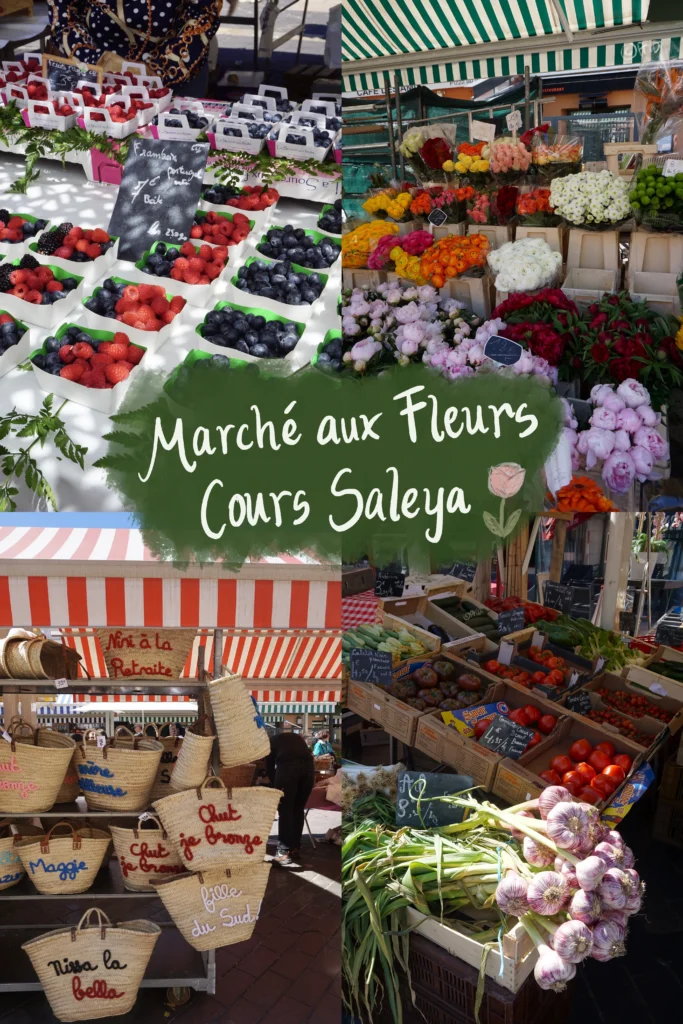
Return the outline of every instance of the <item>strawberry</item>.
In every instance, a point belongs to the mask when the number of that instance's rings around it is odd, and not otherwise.
[[[111,357],[112,361],[124,359],[127,357],[128,343],[114,343],[109,345],[107,355]],[[139,317],[139,314],[135,315]]]
[[[132,364],[135,365],[139,364],[144,354],[144,349],[136,345],[132,344],[128,346],[127,357],[127,361]]]
[[[88,256],[92,259],[98,258],[101,254],[101,247],[99,244],[91,243],[85,251]]]
[[[71,236],[77,240],[84,238],[84,230],[78,226],[73,226],[69,232],[69,236]]]
[[[105,379],[113,385],[118,383],[127,379],[130,373],[130,369],[120,363],[117,363],[106,367],[104,371]]]
[[[71,363],[75,360],[76,356],[72,355],[72,350],[73,346],[66,344],[60,348],[59,352],[59,356],[62,362],[66,364]]]
[[[84,374],[83,366],[74,363],[73,365],[66,365],[61,368],[59,372],[60,377],[76,382],[80,381]]]

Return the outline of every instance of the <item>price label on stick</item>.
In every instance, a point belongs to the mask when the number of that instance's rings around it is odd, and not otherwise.
[[[670,158],[665,161],[662,174],[666,177],[672,177],[679,173],[683,173],[683,160]]]
[[[509,131],[514,132],[518,131],[522,126],[522,117],[521,112],[517,109],[511,111],[511,113],[506,116],[506,123]]]
[[[511,660],[514,653],[514,647],[512,643],[502,642],[500,645],[497,658],[500,664],[507,666],[511,665]]]
[[[534,734],[534,730],[518,725],[505,717],[497,715],[478,742],[502,757],[509,757],[516,760],[523,754]]]
[[[590,712],[592,707],[590,693],[586,690],[580,690],[573,693],[568,694],[565,701],[566,707],[570,710],[578,714],[585,715]]]
[[[443,210],[437,208],[432,210],[428,217],[428,222],[435,227],[439,227],[446,223],[448,218],[447,215]]]
[[[398,572],[387,570],[377,570],[374,588],[374,594],[379,597],[386,598],[403,596],[405,581],[405,574]]]
[[[98,748],[105,748],[107,744],[107,737],[103,735],[98,735],[96,739],[96,744]]]
[[[60,678],[55,680],[55,687],[58,689],[63,689],[67,687],[68,682],[66,678]]]

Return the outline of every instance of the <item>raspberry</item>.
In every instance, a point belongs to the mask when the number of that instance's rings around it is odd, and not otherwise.
[[[100,367],[86,371],[83,375],[80,382],[87,387],[102,389],[105,387],[106,381],[104,370]]]
[[[41,265],[35,271],[37,278],[41,281],[47,282],[54,279],[54,273],[50,267]]]
[[[62,287],[61,282],[56,279],[47,282],[46,291],[51,292],[60,291]]]
[[[189,267],[189,260],[183,256],[176,258],[174,264],[174,268],[183,271]],[[193,256],[194,254],[194,248],[193,250]]]
[[[3,312],[0,316],[0,325],[7,323],[13,323],[14,319],[11,315]]]
[[[189,269],[194,272],[201,274],[204,273],[205,267],[205,262],[202,258],[194,257],[189,259]]]
[[[167,325],[171,323],[177,314],[171,309],[164,313],[161,318],[163,323]]]
[[[200,279],[200,274],[196,271],[190,270],[192,269],[188,269],[183,272],[183,279],[185,283],[191,284],[198,284]]]
[[[215,263],[209,263],[206,268],[206,275],[210,281],[215,279],[219,276],[223,268],[221,264]]]
[[[82,252],[86,253],[88,249],[90,244],[87,239],[84,237],[77,241],[75,246],[76,250]]]
[[[129,285],[124,288],[123,297],[128,300],[135,301],[139,300],[140,296],[138,287],[133,285]]]
[[[114,359],[107,353],[98,350],[91,358],[90,363],[92,367],[99,366],[105,366],[114,363]]]
[[[54,256],[61,259],[70,260],[73,255],[74,250],[75,249],[71,246],[64,245],[57,248],[54,253]]]
[[[82,358],[76,358],[74,362],[70,365],[76,366],[80,366],[84,371],[91,369],[91,363],[87,360],[81,357]]]
[[[194,247],[188,239],[180,248],[180,252],[183,256],[190,257],[195,255],[195,251]]]
[[[170,272],[170,277],[175,280],[182,281],[184,280],[184,271],[181,269],[174,266]]]
[[[134,326],[137,320],[137,313],[134,311],[129,309],[122,313],[120,318],[126,325],[130,327]]]
[[[138,310],[136,315],[138,320],[144,323],[151,323],[156,321],[156,315],[150,306],[142,305]]]
[[[151,303],[151,308],[158,317],[169,309],[169,301],[163,296],[156,296]]]
[[[18,269],[11,272],[9,276],[10,282],[14,285],[25,283],[27,275],[27,272],[24,270]]]
[[[40,281],[36,274],[28,270],[26,273],[25,283],[29,291],[36,290],[41,290],[42,286]]]
[[[112,361],[115,361],[125,359],[127,355],[128,343],[114,343],[109,345],[107,355],[110,356]],[[136,317],[139,317],[139,313],[136,313]]]
[[[81,227],[75,226],[70,229],[69,234],[71,236],[78,240],[83,238],[85,234],[84,230]]]
[[[101,254],[101,246],[98,244],[90,244],[86,250],[85,249],[86,253],[90,258],[94,259],[98,258]]]
[[[31,289],[24,297],[25,301],[30,302],[34,304],[42,304],[42,292],[36,289]]]
[[[92,233],[92,241],[98,243],[106,243],[110,241],[110,237],[108,233],[104,230],[100,228],[95,228]]]
[[[67,344],[61,347],[59,351],[59,356],[62,362],[66,364],[71,363],[75,360],[76,356],[72,355],[72,350],[73,346]]]
[[[25,297],[29,290],[26,284],[22,283],[14,286],[10,291],[10,293],[22,299]]]
[[[221,232],[214,235],[212,240],[217,246],[224,247],[230,244],[234,244],[227,235]]]
[[[112,365],[106,367],[104,371],[106,381],[114,385],[127,379],[131,371],[120,363]]]
[[[84,374],[83,367],[79,364],[75,364],[71,365],[66,365],[60,369],[59,373],[60,377],[76,382],[80,381]]]
[[[128,346],[127,357],[127,361],[134,365],[139,364],[144,354],[144,348],[132,344]]]
[[[193,225],[190,232],[190,238],[201,238],[203,234],[202,226],[198,225]]]
[[[142,283],[138,287],[139,297],[140,303],[148,303],[156,296],[156,286]]]
[[[134,299],[127,299],[125,296],[118,300],[115,307],[117,313],[124,313],[128,311],[134,311],[138,309],[140,304],[138,300]]]
[[[126,369],[130,372],[133,368],[133,364],[126,360],[121,360],[115,365],[122,367]]]
[[[129,338],[125,333],[121,332],[117,332],[114,334],[113,343],[116,344],[129,344]],[[102,350],[102,346],[100,346],[100,351]],[[110,344],[109,342],[104,344]]]
[[[90,359],[94,353],[94,349],[90,344],[82,342],[77,342],[72,349],[73,355],[77,358]]]
[[[206,274],[202,274],[199,278],[198,284],[202,285],[206,285],[210,284],[210,279]]]
[[[180,312],[184,307],[187,301],[181,296],[172,296],[170,303],[170,310],[175,313]]]

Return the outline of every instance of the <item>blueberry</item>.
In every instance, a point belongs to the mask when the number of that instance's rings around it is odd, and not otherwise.
[[[87,299],[84,304],[86,309],[93,312],[98,313],[99,311],[99,302],[96,297],[92,297]]]
[[[269,357],[270,353],[269,348],[265,344],[261,343],[256,344],[251,346],[249,350],[250,354],[256,357],[265,358]]]
[[[115,281],[110,277],[110,278],[105,279],[102,285],[102,288],[108,291],[113,292],[117,292],[117,285]]]
[[[33,358],[33,364],[41,369],[45,369],[45,359],[42,353],[37,353]]]
[[[78,282],[72,277],[62,279],[61,283],[63,291],[71,291],[78,287]]]
[[[297,344],[299,339],[297,335],[286,334],[279,342],[281,350],[287,353],[293,350]]]
[[[210,363],[221,368],[230,368],[230,361],[228,357],[223,355],[215,354],[211,357]]]

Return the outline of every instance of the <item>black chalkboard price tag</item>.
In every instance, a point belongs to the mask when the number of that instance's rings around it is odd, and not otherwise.
[[[464,809],[440,800],[429,800],[429,798],[451,795],[470,788],[475,784],[473,778],[467,775],[404,771],[398,775],[398,781],[396,805],[396,826],[401,827],[410,827],[418,829],[439,827],[460,822],[463,816]],[[422,798],[418,805],[418,796]]]
[[[43,54],[42,71],[43,77],[47,78],[51,89],[58,91],[74,91],[79,81],[87,81],[101,84],[103,75],[103,68],[81,63],[73,59],[69,60],[51,55]]]
[[[403,596],[405,581],[405,573],[387,570],[377,570],[374,587],[374,595],[383,598],[399,597]]]
[[[509,366],[517,363],[521,357],[524,350],[520,344],[512,340],[500,336],[494,335],[487,340],[484,349],[484,355],[496,362],[500,364]]]
[[[481,745],[485,746],[502,757],[509,757],[516,760],[523,754],[533,736],[534,730],[520,726],[503,716],[497,715],[479,741]]]
[[[579,690],[572,693],[567,694],[565,702],[566,707],[572,711],[579,714],[584,715],[591,711],[592,705],[589,691],[585,690]]]
[[[523,606],[499,612],[497,623],[499,635],[503,636],[523,629],[525,624],[525,615]]]
[[[550,581],[546,581],[543,588],[543,602],[546,607],[555,609],[565,614],[570,614],[573,597],[573,588],[565,585]]]
[[[132,136],[116,203],[108,227],[109,232],[119,237],[119,259],[136,261],[157,241],[181,244],[189,237],[200,195],[209,148],[208,143],[149,139]]]
[[[464,580],[468,582],[473,582],[475,577],[477,567],[476,564],[456,562],[448,573],[456,578]]]
[[[392,671],[393,665],[391,652],[370,649],[356,648],[351,650],[349,670],[351,680],[359,682],[367,682],[382,686],[390,686],[393,680]]]
[[[428,222],[435,227],[439,227],[446,223],[447,219],[447,214],[442,210],[437,208],[432,210],[428,217]]]
[[[666,622],[664,621],[657,624],[655,635],[655,642],[662,645],[677,648],[683,644],[683,623],[677,620]]]

